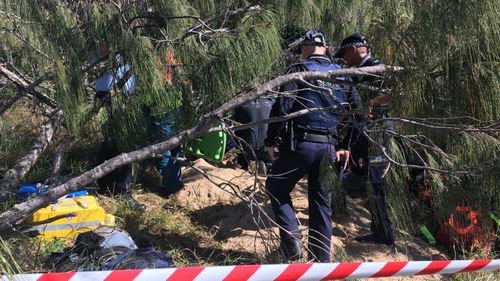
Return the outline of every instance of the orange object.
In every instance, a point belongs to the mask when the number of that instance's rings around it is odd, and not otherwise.
[[[174,67],[177,63],[174,52],[170,50],[169,50],[165,52],[166,62],[166,67],[164,75],[164,77],[168,84],[172,85],[173,73],[173,69]]]
[[[491,246],[487,239],[485,230],[480,226],[478,218],[482,210],[475,210],[468,206],[462,206],[458,205],[454,211],[445,222],[441,225],[436,234],[436,239],[439,244],[449,247],[452,246],[464,247],[465,251],[471,249],[472,247],[481,249],[484,251],[488,250]]]

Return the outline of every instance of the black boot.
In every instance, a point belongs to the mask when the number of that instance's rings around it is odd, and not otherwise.
[[[381,244],[385,244],[389,246],[394,246],[394,239],[388,238],[381,238],[371,233],[369,234],[362,235],[355,237],[355,240],[361,243],[368,243]]]
[[[280,245],[278,252],[285,260],[290,261],[294,261],[298,260],[302,258],[302,246],[299,240],[295,239],[290,239],[281,242]]]

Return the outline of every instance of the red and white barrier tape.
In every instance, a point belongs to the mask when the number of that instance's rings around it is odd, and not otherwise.
[[[225,281],[238,281],[242,280],[255,281],[273,280],[280,281],[293,281],[297,280],[306,281],[364,278],[406,276],[437,274],[447,274],[464,272],[495,271],[500,269],[500,260],[443,260],[439,261],[411,261],[389,262],[353,262],[320,264],[322,263],[288,264],[264,265],[247,265],[179,268],[159,269],[120,270],[91,272],[78,272],[31,274],[7,276],[0,277],[1,281],[102,281],[154,281],[158,280],[177,281],[187,281],[192,280],[201,281],[205,280],[214,281],[218,280]]]

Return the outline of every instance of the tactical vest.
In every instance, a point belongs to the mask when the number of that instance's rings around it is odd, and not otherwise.
[[[320,111],[300,116],[293,120],[295,127],[315,131],[321,131],[327,133],[336,133],[336,128],[343,105],[348,101],[349,87],[321,80],[309,81],[308,82],[320,87],[332,90],[332,95],[327,91],[320,92],[315,90],[301,90],[292,108],[292,113],[307,108],[332,108],[332,111]],[[306,59],[302,64],[306,71],[330,71],[342,68],[335,64],[329,64],[323,65],[318,63],[313,60]],[[340,77],[336,79],[343,82],[345,77]],[[305,84],[302,88],[308,88]]]

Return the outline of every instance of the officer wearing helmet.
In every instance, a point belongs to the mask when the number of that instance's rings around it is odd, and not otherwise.
[[[344,103],[349,101],[357,93],[350,91],[350,87],[342,86],[325,81],[307,81],[316,86],[312,90],[310,85],[292,81],[287,83],[279,90],[289,93],[278,98],[272,108],[270,117],[286,116],[291,113],[310,108],[326,108],[330,109],[296,117],[286,122],[269,124],[265,145],[268,152],[275,161],[271,167],[266,183],[266,188],[270,197],[275,219],[280,229],[280,251],[286,260],[299,259],[302,255],[300,241],[301,237],[295,212],[290,194],[296,184],[303,176],[308,175],[309,229],[309,237],[308,250],[311,259],[320,262],[330,262],[330,245],[332,233],[331,204],[332,191],[327,188],[322,188],[319,178],[320,163],[325,156],[332,161],[345,157],[349,158],[349,151],[335,146],[337,135],[337,126]],[[328,71],[340,69],[339,65],[332,63],[327,54],[327,40],[324,34],[316,30],[309,30],[304,35],[300,44],[300,49],[302,61],[288,69],[288,73],[311,71]],[[325,91],[317,90],[324,87]]]
[[[343,174],[342,184],[349,194],[353,193],[355,189],[365,194],[367,187],[367,180],[368,178],[373,189],[368,199],[369,210],[372,216],[371,227],[371,233],[356,237],[359,242],[364,242],[381,243],[389,245],[394,245],[394,227],[390,218],[387,204],[385,199],[384,186],[385,184],[384,177],[389,164],[378,146],[372,145],[366,136],[355,128],[350,128],[348,135],[355,136],[350,138],[350,142],[344,143],[342,145],[349,148],[352,153],[348,172]],[[358,34],[352,34],[343,40],[334,57],[341,58],[347,63],[349,67],[362,67],[379,65],[380,61],[371,56],[369,44],[364,35]],[[388,117],[387,112],[388,95],[379,92],[376,97],[371,98],[367,103],[369,108],[370,118],[373,120],[383,117]],[[353,82],[367,84],[378,87],[382,86],[383,81],[372,76],[365,76],[360,78],[356,77],[352,78]],[[376,142],[387,146],[389,139],[387,134],[375,134],[371,136]],[[393,122],[381,122],[382,129],[389,130],[394,130],[394,126]],[[367,123],[369,116],[358,116],[360,123]]]

